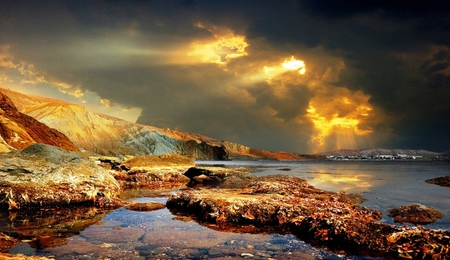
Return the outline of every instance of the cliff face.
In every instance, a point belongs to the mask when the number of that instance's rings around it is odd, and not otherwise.
[[[12,149],[23,149],[34,143],[42,143],[47,144],[65,149],[79,152],[78,148],[62,133],[49,127],[33,118],[18,111],[11,99],[0,91],[0,151],[8,151]]]

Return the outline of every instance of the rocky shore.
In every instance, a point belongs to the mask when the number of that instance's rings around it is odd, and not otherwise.
[[[0,169],[0,205],[11,229],[5,228],[0,232],[0,251],[5,253],[23,240],[36,248],[54,247],[66,244],[66,238],[74,235],[97,222],[111,210],[123,206],[132,211],[149,211],[167,207],[177,218],[190,217],[211,229],[239,233],[261,233],[292,234],[313,245],[329,249],[340,254],[377,256],[395,259],[450,259],[450,231],[426,229],[421,227],[388,225],[378,222],[382,216],[380,211],[359,206],[364,200],[360,195],[320,190],[310,185],[306,180],[284,175],[257,177],[244,168],[209,167],[199,168],[188,158],[178,155],[142,156],[123,161],[107,158],[89,159],[78,153],[42,144],[34,144],[23,150],[1,154]],[[399,214],[399,222],[430,223],[440,217],[439,213],[425,206],[415,204],[391,210],[392,217]],[[120,197],[121,192],[136,188],[150,190],[179,190],[169,197],[167,203],[142,203],[128,202]],[[27,259],[23,256],[13,256],[17,259]]]
[[[0,206],[13,210],[76,205],[96,206],[102,208],[115,208],[122,205],[118,197],[120,190],[120,185],[108,171],[98,166],[78,153],[43,144],[34,144],[23,150],[2,154],[0,164]]]
[[[336,193],[319,190],[308,184],[305,180],[281,175],[258,178],[249,182],[244,189],[222,189],[216,190],[206,189],[186,190],[171,196],[167,203],[167,207],[175,214],[192,215],[201,223],[209,223],[208,227],[212,227],[219,230],[226,231],[253,233],[267,232],[284,233],[291,233],[303,240],[318,246],[322,246],[343,254],[365,255],[387,257],[397,259],[448,259],[450,255],[450,231],[424,229],[420,227],[402,227],[379,223],[382,214],[378,211],[357,205],[363,200],[360,196],[343,193]]]

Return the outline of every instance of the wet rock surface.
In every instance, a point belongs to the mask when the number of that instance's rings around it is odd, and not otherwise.
[[[419,204],[414,203],[406,206],[402,206],[397,208],[388,210],[390,217],[394,219],[395,222],[400,223],[425,224],[433,223],[443,217],[442,213],[431,207],[426,206]]]
[[[431,184],[435,184],[441,186],[450,188],[450,175],[445,176],[436,178],[428,179],[427,178],[426,182]]]
[[[41,144],[35,144],[21,151],[0,154],[0,205],[11,210],[18,210],[28,208],[39,208],[85,204],[105,208],[114,208],[122,205],[118,197],[120,190],[119,184],[108,171],[76,153],[52,146]]]
[[[280,175],[259,178],[252,181],[243,189],[216,189],[186,190],[171,196],[167,202],[167,206],[174,214],[193,215],[201,224],[210,223],[216,229],[237,232],[267,232],[292,233],[301,239],[316,245],[323,246],[341,253],[349,254],[379,256],[403,259],[446,259],[450,257],[450,231],[402,227],[379,223],[382,215],[379,211],[358,206],[363,199],[356,195],[350,196],[344,193],[337,193],[320,190],[315,188],[302,179]]]

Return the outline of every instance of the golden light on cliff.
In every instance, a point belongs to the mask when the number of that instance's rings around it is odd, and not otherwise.
[[[368,118],[372,110],[372,108],[368,102],[369,97],[360,92],[352,93],[347,89],[341,87],[335,94],[331,94],[325,97],[318,96],[312,99],[307,110],[307,116],[313,124],[315,132],[310,141],[314,151],[319,151],[323,147],[332,142],[335,147],[325,147],[328,149],[350,148],[355,146],[355,140],[357,136],[363,136],[373,133],[372,129],[367,124]],[[344,93],[348,96],[342,97],[335,97]],[[333,140],[329,140],[332,136]]]

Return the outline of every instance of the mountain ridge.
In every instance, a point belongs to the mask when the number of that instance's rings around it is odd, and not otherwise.
[[[107,115],[92,112],[82,106],[54,99],[24,94],[7,89],[0,88],[0,91],[7,94],[21,112],[28,115],[49,126],[58,130],[64,134],[78,146],[82,152],[93,155],[121,156],[128,155],[136,156],[150,154],[159,155],[169,153],[181,154],[196,160],[226,160],[235,158],[244,159],[261,159],[294,160],[308,159],[312,157],[289,152],[273,152],[250,148],[241,144],[220,140],[198,134],[134,123]]]

